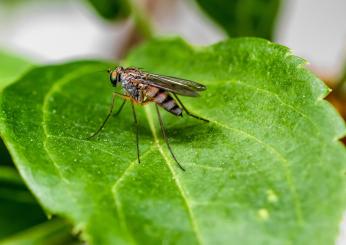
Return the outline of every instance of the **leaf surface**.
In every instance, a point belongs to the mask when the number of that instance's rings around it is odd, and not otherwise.
[[[249,36],[253,36],[262,37],[268,39],[272,39],[277,15],[279,11],[281,0],[204,0],[196,0],[197,2],[204,11],[208,15],[227,32],[226,33],[232,37]]]
[[[0,242],[2,245],[9,244],[23,244],[27,245],[30,244],[57,244],[75,244],[76,240],[71,234],[71,227],[63,221],[59,219],[55,219],[52,221],[48,221],[45,213],[32,195],[26,187],[14,166],[11,158],[2,140],[0,142],[0,234]],[[34,65],[28,60],[8,52],[0,51],[0,90],[13,83],[28,70]]]
[[[136,162],[135,134],[131,109],[129,102],[118,117],[113,117],[101,134],[95,140],[85,140],[101,124],[107,113],[111,99],[112,88],[107,75],[96,71],[108,68],[109,64],[97,62],[81,62],[36,68],[3,92],[1,106],[2,134],[23,177],[40,201],[50,212],[69,218],[90,244],[154,244],[158,243],[179,244],[228,244],[234,241],[241,244],[330,244],[335,241],[345,204],[345,174],[346,152],[338,140],[345,132],[345,125],[335,111],[323,98],[329,92],[322,82],[304,68],[305,61],[292,55],[287,48],[261,39],[245,38],[229,40],[207,47],[192,47],[179,39],[151,41],[132,52],[123,65],[141,67],[148,71],[199,81],[209,88],[197,98],[180,98],[191,112],[209,119],[211,123],[205,123],[189,117],[177,118],[165,112],[162,114],[172,148],[186,172],[181,171],[174,162],[162,140],[153,105],[136,108],[139,120],[141,165]],[[116,107],[120,106],[120,100],[116,100]]]
[[[0,51],[0,90],[1,90],[12,82],[13,82],[19,77],[27,70],[31,67],[32,67],[32,63],[25,59],[1,50]]]
[[[18,79],[25,71],[32,67],[32,63],[27,60],[23,58],[7,52],[0,50],[0,91],[7,86]],[[11,160],[7,150],[2,140],[0,138],[0,165],[9,165],[13,166],[12,160]]]
[[[5,146],[0,139],[0,240],[1,240],[8,236],[16,233],[46,220],[44,213],[31,194],[28,192],[16,170],[12,168],[13,164]],[[31,62],[25,59],[4,51],[0,51],[0,90],[12,83],[31,67]]]

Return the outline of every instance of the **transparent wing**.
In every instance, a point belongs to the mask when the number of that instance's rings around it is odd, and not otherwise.
[[[199,96],[198,92],[201,91],[206,90],[206,87],[203,85],[193,81],[179,78],[176,77],[166,76],[155,74],[147,73],[147,74],[146,78],[144,82],[153,86],[163,89],[167,91],[186,96]]]
[[[178,86],[180,86],[188,88],[192,90],[198,91],[202,91],[206,90],[206,86],[205,86],[201,84],[190,80],[174,77],[170,76],[166,76],[162,75],[154,74],[149,73],[149,77],[152,78],[160,80],[164,82],[175,84]]]

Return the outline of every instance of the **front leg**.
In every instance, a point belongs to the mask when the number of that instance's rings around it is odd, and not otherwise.
[[[105,126],[111,115],[112,114],[115,102],[115,97],[117,96],[123,98],[125,100],[131,99],[131,97],[121,94],[122,93],[113,92],[112,97],[112,102],[110,106],[109,112],[106,117],[102,124],[101,125],[96,132],[91,135],[92,136],[87,137],[87,141],[88,140],[98,135]],[[124,104],[123,102],[122,106]],[[121,106],[120,110],[122,108]]]
[[[113,92],[113,95],[120,97],[126,100],[132,100],[132,97],[127,95],[122,94],[117,92]]]

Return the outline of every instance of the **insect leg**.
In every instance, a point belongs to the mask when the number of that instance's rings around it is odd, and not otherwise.
[[[113,92],[114,95],[115,93],[115,95],[127,100],[130,100],[131,98],[131,97],[117,92]]]
[[[187,114],[188,115],[197,119],[207,122],[209,122],[209,120],[207,119],[205,119],[196,115],[193,114],[187,110],[187,109],[176,94],[173,93],[173,95],[178,102],[181,106],[183,109]]]
[[[159,109],[157,105],[158,104],[155,104],[157,113],[159,120],[161,131],[166,144],[173,158],[181,170],[185,171],[185,170],[182,166],[178,161],[175,156],[169,144],[168,140],[163,123],[163,121],[160,114]]]
[[[113,93],[112,98],[112,102],[110,107],[109,112],[105,119],[97,131],[90,136],[86,138],[89,139],[90,139],[94,137],[100,133],[100,132],[104,127],[111,115],[114,107],[115,101],[115,97],[118,95],[115,93]]]
[[[140,158],[139,143],[139,127],[137,118],[134,105],[135,104],[131,103],[133,113],[134,121],[136,128],[136,141],[137,155],[138,163],[140,163]]]
[[[119,115],[123,108],[126,102],[126,99],[123,99],[123,101],[120,107],[117,112],[114,113],[114,117],[115,116]]]

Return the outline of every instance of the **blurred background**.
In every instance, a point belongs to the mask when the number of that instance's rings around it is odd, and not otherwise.
[[[40,62],[57,62],[68,59],[85,58],[101,58],[114,59],[124,55],[122,50],[132,32],[137,31],[131,18],[111,18],[105,19],[98,15],[91,3],[96,1],[74,0],[2,0],[0,4],[0,48],[12,50],[23,54]],[[308,60],[315,71],[319,74],[333,79],[340,76],[346,59],[346,1],[342,0],[308,0],[271,1],[261,0],[265,3],[275,2],[279,4],[273,25],[272,34],[262,33],[257,34],[289,47],[298,55]],[[224,39],[228,33],[221,28],[215,21],[207,16],[204,9],[197,3],[191,0],[139,0],[133,2],[140,11],[144,12],[143,17],[148,19],[155,35],[180,35],[193,44],[205,45]],[[236,32],[236,36],[252,35],[257,33],[244,31],[244,34]],[[243,5],[252,2],[247,0]],[[231,31],[230,36],[235,36]],[[263,14],[267,14],[264,9]]]
[[[61,62],[78,59],[104,59],[116,61],[124,57],[131,48],[145,40],[154,36],[181,36],[191,43],[197,45],[207,45],[229,37],[250,36],[262,37],[284,45],[292,49],[295,54],[309,61],[309,67],[334,90],[328,98],[346,119],[346,0],[326,0],[217,0],[213,1],[207,0],[0,0],[0,52],[17,54],[33,63],[42,64]],[[22,221],[16,226],[8,227],[8,220],[21,220],[24,214],[13,215],[9,210],[19,200],[0,201],[0,228],[7,226],[5,230],[0,231],[0,241],[3,237],[25,231],[33,225],[40,225],[34,229],[34,234],[41,238],[55,234],[61,234],[53,239],[77,242],[67,234],[68,230],[65,223],[59,220],[44,226],[46,218],[15,172],[8,168],[0,173],[0,194],[9,190],[19,192],[21,209],[33,211],[37,215],[28,217],[26,222]],[[346,217],[340,227],[340,234],[337,244],[346,244]],[[6,152],[2,152],[1,161],[9,166],[11,161]],[[3,218],[6,211],[7,219]]]

